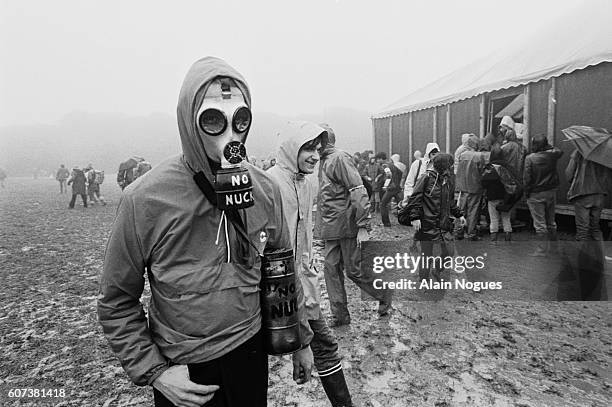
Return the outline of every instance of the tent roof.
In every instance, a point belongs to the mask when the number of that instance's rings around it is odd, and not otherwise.
[[[587,2],[579,9],[552,25],[549,29],[540,31],[535,37],[510,49],[501,50],[451,73],[399,100],[373,116],[374,119],[387,117],[455,102],[488,92],[515,87],[565,74],[604,62],[612,62],[612,25],[609,20],[612,10],[612,2],[605,0]]]

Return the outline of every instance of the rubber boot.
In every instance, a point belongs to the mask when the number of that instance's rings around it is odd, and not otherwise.
[[[342,369],[328,376],[321,376],[320,378],[325,392],[333,407],[351,407],[353,406],[351,398]]]
[[[509,242],[509,241],[513,240],[511,239],[512,235],[512,232],[505,232],[504,235],[504,240]]]
[[[535,245],[536,249],[532,253],[528,254],[533,257],[545,257],[547,253],[547,242],[548,244],[547,234],[543,233],[536,233],[536,240]]]
[[[496,244],[498,239],[498,233],[496,232],[492,232],[490,235],[490,242]]]
[[[392,307],[392,302],[393,290],[389,289],[388,288],[385,292],[384,297],[381,301],[379,301],[378,313],[379,317],[383,317],[388,315],[391,313]]]

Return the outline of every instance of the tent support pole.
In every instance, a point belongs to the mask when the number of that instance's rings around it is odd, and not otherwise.
[[[392,153],[392,144],[393,144],[392,140],[393,134],[392,135],[393,125],[393,116],[390,116],[389,119],[389,127],[388,131],[389,131],[388,141],[389,159]]]
[[[531,137],[530,132],[530,84],[526,84],[524,88],[524,104],[523,123],[525,127],[525,131],[523,141],[524,145],[528,150],[531,142],[530,137]]]
[[[409,115],[408,120],[409,118],[408,127],[409,148],[409,156],[407,162],[410,163],[412,162],[413,152],[413,112],[409,112]]]
[[[433,112],[432,118],[433,122],[433,142],[437,143],[437,107],[434,107]]]
[[[548,102],[547,123],[547,137],[549,144],[554,145],[555,126],[556,112],[556,78],[553,77],[551,80],[551,86],[549,92]]]
[[[446,107],[447,107],[446,114],[446,151],[447,153],[451,153],[451,121],[450,123],[451,117],[451,104],[447,104]]]
[[[486,115],[485,108],[485,94],[482,94],[480,100],[480,111],[479,132],[479,136],[481,139],[485,137],[485,113]]]
[[[375,119],[371,118],[371,136],[372,148],[375,152],[376,150],[376,143],[375,124]],[[368,162],[369,164],[369,161]]]

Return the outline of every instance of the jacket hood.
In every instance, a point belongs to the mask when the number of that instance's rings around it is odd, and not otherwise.
[[[305,143],[312,140],[321,135],[327,136],[327,131],[322,127],[311,122],[299,121],[294,122],[289,122],[285,128],[280,132],[281,144],[279,148],[277,165],[295,174],[299,173],[298,162],[297,162],[299,150]]]
[[[202,171],[210,180],[212,176],[207,155],[197,128],[196,117],[210,83],[217,77],[227,77],[233,79],[237,86],[241,91],[248,107],[251,108],[251,95],[247,84],[241,74],[221,59],[214,57],[205,57],[195,62],[188,71],[181,88],[177,108],[177,118],[184,159],[190,168],[195,172]]]
[[[433,149],[438,149],[436,150],[441,151],[439,146],[436,142],[432,142],[427,144],[424,156],[422,157],[429,160],[429,155]]]

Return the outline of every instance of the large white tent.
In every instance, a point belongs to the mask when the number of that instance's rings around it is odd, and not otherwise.
[[[539,31],[536,36],[509,49],[502,49],[487,57],[476,61],[404,97],[373,116],[374,120],[455,102],[488,92],[519,86],[555,77],[605,62],[612,62],[612,0],[587,1],[582,7],[549,27]]]

